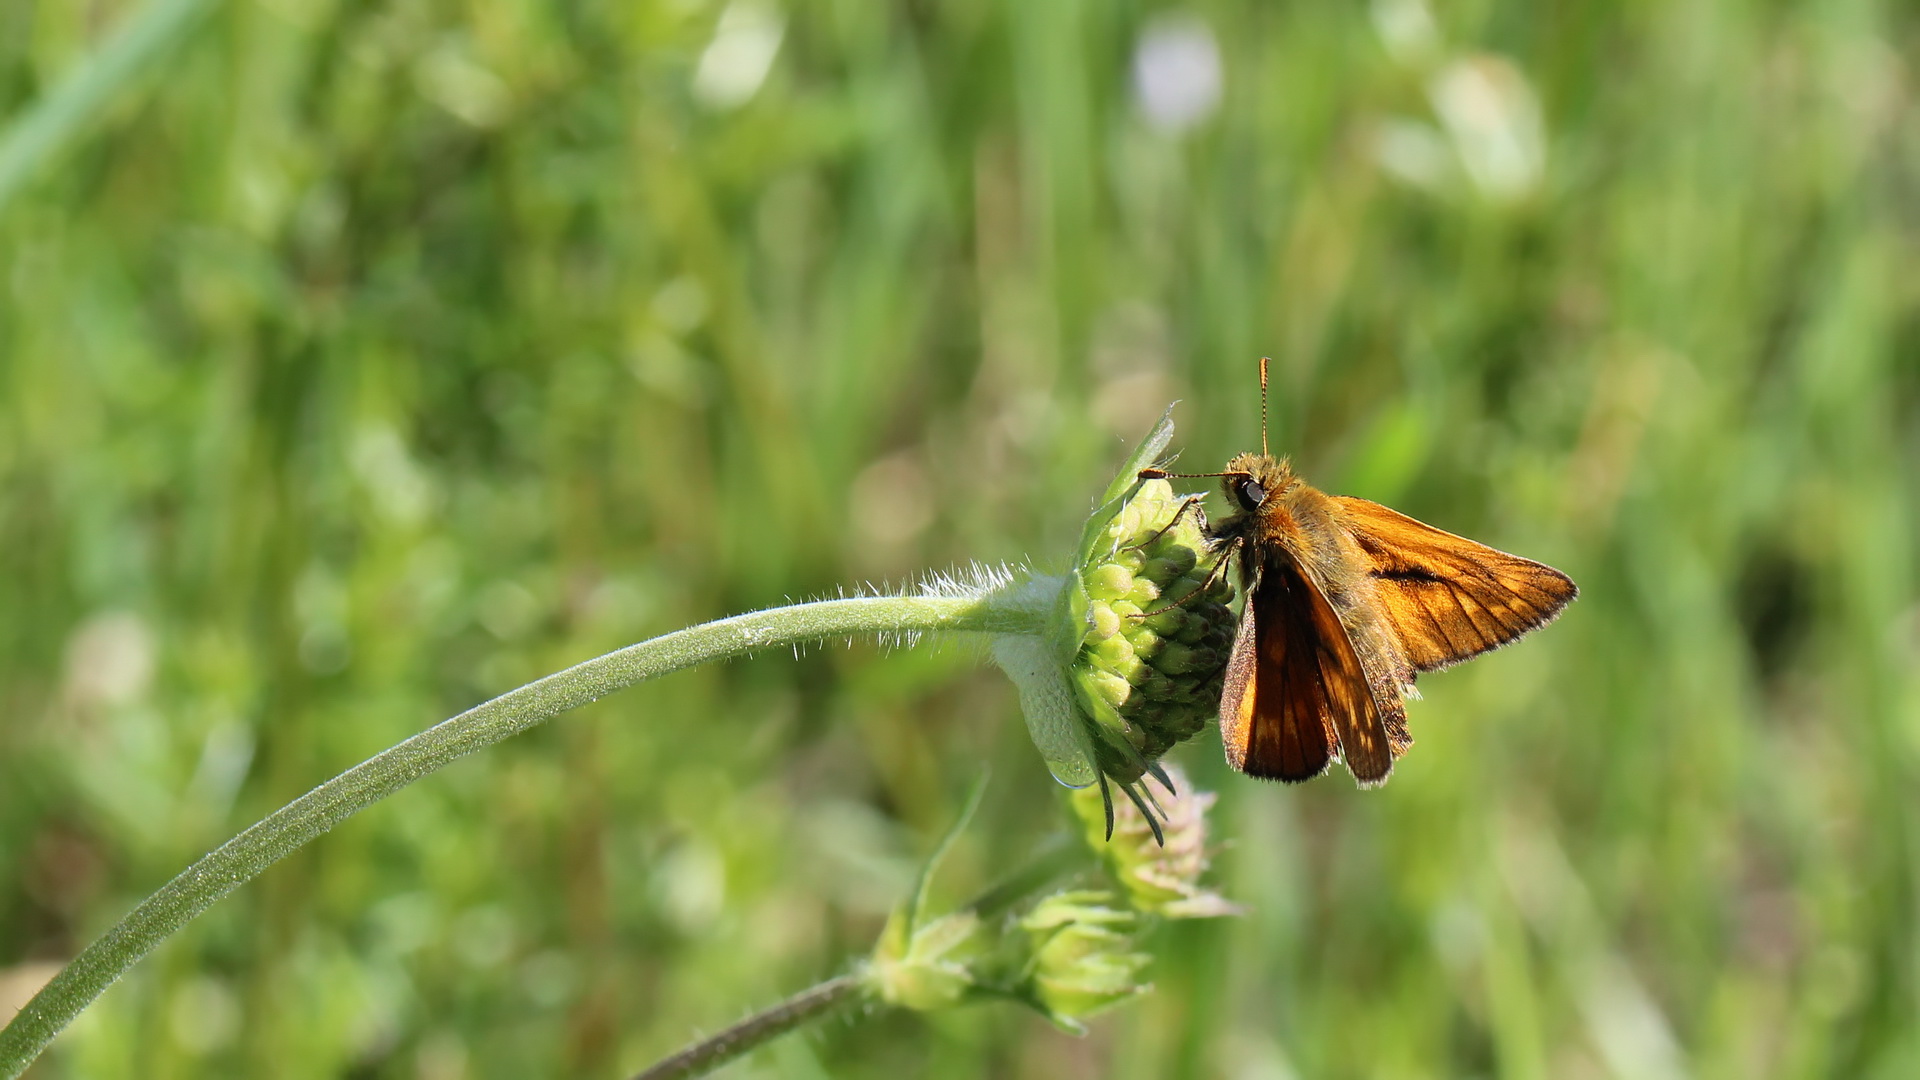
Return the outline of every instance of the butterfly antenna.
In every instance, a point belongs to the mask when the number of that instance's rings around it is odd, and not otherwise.
[[[1137,479],[1205,478],[1216,478],[1232,476],[1245,476],[1251,475],[1243,470],[1235,470],[1207,473],[1175,473],[1156,467],[1141,469],[1136,475]]]
[[[1260,360],[1260,377],[1262,416],[1262,456],[1269,456],[1267,431],[1268,425],[1268,370],[1270,358],[1263,356]]]

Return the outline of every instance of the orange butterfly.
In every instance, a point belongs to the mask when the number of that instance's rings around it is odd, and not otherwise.
[[[1322,774],[1336,752],[1363,787],[1383,783],[1411,741],[1403,708],[1418,673],[1443,668],[1505,644],[1550,621],[1578,594],[1576,584],[1556,569],[1447,533],[1365,499],[1327,495],[1296,478],[1287,461],[1265,453],[1266,358],[1261,361],[1263,452],[1236,456],[1220,474],[1175,474],[1157,469],[1142,470],[1141,477],[1219,476],[1238,513],[1208,530],[1211,539],[1238,548],[1243,607],[1219,710],[1228,763],[1252,776],[1298,782]]]

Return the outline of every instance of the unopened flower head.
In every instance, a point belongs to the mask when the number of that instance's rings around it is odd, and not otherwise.
[[[1115,805],[1111,837],[1106,836],[1106,810],[1097,791],[1079,790],[1071,796],[1073,808],[1084,828],[1090,846],[1125,892],[1134,910],[1167,918],[1204,918],[1238,913],[1239,908],[1200,884],[1207,867],[1205,814],[1215,800],[1214,793],[1195,790],[1179,768],[1167,764],[1163,770],[1172,783],[1171,789],[1155,778],[1141,781],[1162,814],[1163,843],[1157,840],[1149,817],[1133,804]]]
[[[1141,976],[1151,957],[1132,948],[1138,918],[1107,892],[1082,890],[1058,893],[1044,899],[1020,921],[1031,951],[1021,995],[1061,1027],[1079,1032],[1083,1019],[1151,988]]]
[[[1030,735],[1055,778],[1072,789],[1097,785],[1106,804],[1113,805],[1111,787],[1118,786],[1136,806],[1147,806],[1139,782],[1157,770],[1160,755],[1201,730],[1216,712],[1236,623],[1227,605],[1233,590],[1219,566],[1220,555],[1205,538],[1204,518],[1196,501],[1178,498],[1164,479],[1140,480],[1139,472],[1158,463],[1173,434],[1171,408],[1120,469],[1086,523],[1069,572],[1059,577],[1037,577],[1009,591],[1009,601],[1046,612],[1047,632],[999,634],[993,641],[994,658],[1018,686]]]
[[[1124,784],[1137,781],[1167,749],[1198,733],[1216,713],[1235,624],[1227,605],[1233,591],[1203,535],[1204,520],[1197,505],[1175,496],[1166,480],[1141,480],[1101,525],[1090,553],[1076,572],[1083,596],[1082,633],[1072,672],[1073,688],[1096,725],[1096,756],[1103,772]]]
[[[957,1003],[974,987],[974,975],[970,965],[980,952],[979,921],[971,912],[955,912],[910,929],[905,909],[893,913],[865,969],[865,977],[871,992],[888,1004],[919,1011],[937,1010]]]

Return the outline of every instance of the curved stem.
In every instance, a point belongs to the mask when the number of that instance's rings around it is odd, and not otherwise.
[[[170,880],[67,965],[0,1032],[0,1080],[17,1078],[62,1029],[143,956],[209,906],[286,855],[354,813],[455,760],[559,714],[633,684],[708,661],[743,656],[755,650],[854,635],[956,631],[1039,634],[1046,610],[1020,589],[1000,589],[981,596],[866,597],[800,604],[727,618],[671,633],[612,652],[526,685],[455,716],[343,772],[247,829]]]
[[[637,1074],[632,1080],[676,1080],[703,1075],[775,1038],[834,1011],[859,995],[863,983],[856,975],[843,975],[817,985],[687,1048]]]

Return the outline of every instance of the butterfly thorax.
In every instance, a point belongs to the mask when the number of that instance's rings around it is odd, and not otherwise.
[[[1412,674],[1401,651],[1377,616],[1373,582],[1366,571],[1366,557],[1351,531],[1345,513],[1334,499],[1293,475],[1288,459],[1243,453],[1230,461],[1222,482],[1229,499],[1239,512],[1219,524],[1212,532],[1217,541],[1240,541],[1243,587],[1281,563],[1327,598],[1371,674],[1378,675],[1382,694],[1391,686],[1394,695],[1411,686]]]

